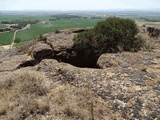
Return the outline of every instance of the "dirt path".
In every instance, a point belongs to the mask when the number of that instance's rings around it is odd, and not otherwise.
[[[16,37],[16,33],[20,30],[16,30],[14,33],[12,42],[10,46],[10,48],[12,48],[14,44],[14,41]]]
[[[14,43],[16,36],[17,32],[20,31],[28,29],[30,29],[30,26],[32,25],[28,24],[23,28],[18,30],[17,29],[14,33],[12,43],[11,42],[10,48],[13,48]]]
[[[23,28],[18,30],[17,29],[14,33],[12,43],[10,45],[6,45],[0,46],[5,50],[9,50],[7,49],[13,48],[14,42],[14,41],[16,37],[17,32],[20,31],[28,29],[30,29],[30,26],[32,25],[28,24]]]

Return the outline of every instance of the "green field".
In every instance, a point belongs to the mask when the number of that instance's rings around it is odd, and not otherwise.
[[[147,22],[160,22],[160,13],[153,13],[141,12],[133,13],[135,12],[131,13],[125,13],[117,16],[124,18],[127,18],[138,21]]]
[[[44,21],[48,21],[49,24],[45,24],[39,23],[31,25],[31,28],[28,30],[21,31],[17,32],[17,33],[16,37],[21,39],[22,42],[32,40],[41,34],[44,34],[49,32],[53,32],[56,30],[58,30],[70,28],[83,28],[88,27],[95,26],[97,22],[102,20],[104,19],[90,19],[91,16],[93,17],[91,14],[89,17],[85,19],[77,18],[65,18],[67,15],[60,14],[58,15],[63,17],[59,19],[57,19],[56,18],[56,15],[53,16],[48,14],[40,14],[42,15],[34,14],[26,14],[22,15],[18,14],[7,14],[9,15],[4,14],[0,16],[0,28],[4,28],[6,26],[3,24],[1,24],[2,21],[7,21],[9,22],[19,20],[17,21],[39,20]],[[133,20],[145,22],[151,22],[160,21],[160,15],[149,15],[147,13],[143,15],[141,14],[125,14],[119,15],[117,14],[119,17],[132,19]],[[6,33],[0,33],[0,45],[4,45],[9,44],[12,42],[13,36],[13,32],[10,32]],[[55,21],[49,21],[54,18],[55,19],[56,19]],[[82,17],[84,17],[83,15]]]
[[[59,29],[75,28],[81,28],[94,26],[97,22],[99,20],[87,20],[87,19],[85,20],[81,19],[83,20],[79,19],[62,19],[57,21],[51,22],[49,23],[51,24],[46,25],[42,24],[38,24],[32,25],[30,29],[28,30],[18,32],[17,35],[18,38],[21,38],[22,41],[31,40],[38,36],[38,35],[43,34],[50,32],[54,32],[56,29],[61,30]]]
[[[74,18],[68,19],[62,19],[55,21],[50,21],[48,20],[52,17],[48,15],[48,16],[43,15],[41,16],[32,16],[14,15],[5,15],[0,17],[0,22],[5,21],[10,21],[8,22],[15,20],[38,20],[36,19],[42,20],[49,21],[49,24],[44,24],[40,23],[31,25],[31,28],[28,30],[21,31],[17,32],[17,33],[16,37],[21,39],[22,43],[24,41],[32,40],[41,34],[44,34],[50,32],[54,32],[56,29],[61,30],[59,29],[76,28],[81,28],[90,27],[96,25],[97,22],[101,20],[99,19],[78,19]],[[4,45],[9,44],[12,42],[13,35],[13,32],[9,32],[11,33],[0,33],[0,45]]]
[[[6,26],[2,24],[0,24],[0,29],[3,28],[7,27]]]
[[[11,32],[7,32],[9,33],[0,33],[0,45],[6,45],[11,43],[12,42],[13,34],[15,33]]]
[[[3,21],[9,21],[10,22],[16,20],[37,20],[38,19],[43,20],[47,20],[52,17],[48,15],[1,15],[0,18],[0,23]]]

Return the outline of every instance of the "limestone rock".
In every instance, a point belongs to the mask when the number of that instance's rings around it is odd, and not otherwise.
[[[101,55],[97,62],[97,63],[101,69],[89,68],[82,68],[74,66],[76,64],[67,64],[72,63],[81,62],[84,56],[73,57],[74,54],[72,50],[73,42],[72,40],[76,34],[72,32],[67,33],[66,31],[57,34],[51,33],[46,34],[47,40],[46,42],[39,41],[30,47],[31,51],[32,59],[26,54],[20,54],[13,50],[8,51],[4,51],[0,53],[0,80],[7,80],[13,77],[18,74],[23,74],[27,72],[27,70],[29,74],[35,73],[41,75],[48,85],[52,88],[48,94],[42,97],[47,97],[51,108],[46,114],[52,119],[56,116],[60,115],[60,119],[62,118],[61,116],[65,116],[62,111],[58,112],[61,109],[55,110],[54,103],[58,103],[58,101],[54,101],[54,95],[57,95],[58,92],[54,92],[56,86],[61,86],[63,89],[66,84],[70,84],[72,86],[76,89],[82,89],[86,88],[92,91],[103,103],[104,111],[96,111],[97,109],[93,108],[96,114],[107,116],[112,119],[129,120],[135,119],[146,120],[159,119],[160,107],[159,101],[160,99],[160,71],[159,67],[160,61],[159,57],[160,45],[151,40],[149,41],[156,45],[156,49],[154,52],[146,51],[140,51],[136,53],[129,52],[115,53],[108,53]],[[58,98],[64,99],[65,93],[69,88],[66,88],[63,92],[59,93],[62,96]],[[85,93],[85,97],[88,101],[88,95],[94,97],[86,91]],[[69,101],[66,101],[68,107],[72,102],[69,98]],[[78,92],[73,91],[72,97],[76,96]],[[92,101],[94,102],[93,106],[97,106],[97,101]],[[69,63],[64,63],[64,58]],[[38,61],[36,64],[30,64],[33,62]],[[58,104],[58,107],[63,106],[63,104]],[[87,103],[85,101],[82,106]],[[5,116],[0,116],[0,119]],[[45,59],[50,58],[52,59]]]
[[[33,47],[31,53],[32,58],[38,61],[41,61],[42,59],[49,58],[53,58],[54,53],[52,49],[49,45],[42,43],[39,42],[39,43],[34,46]]]
[[[115,56],[117,55],[113,54],[107,53],[106,54],[102,54],[99,58],[97,62],[97,63],[100,68],[104,68],[115,67],[121,64],[122,62],[123,61],[119,58]]]

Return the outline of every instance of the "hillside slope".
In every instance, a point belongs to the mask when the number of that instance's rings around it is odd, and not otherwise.
[[[43,40],[39,38],[35,41],[29,44],[23,45],[19,50],[13,49],[9,51],[5,51],[1,52],[0,57],[0,119],[5,120],[11,119],[18,120],[26,119],[27,120],[33,119],[48,120],[97,120],[127,120],[132,119],[149,120],[160,119],[160,48],[159,39],[149,39],[146,32],[140,33],[145,37],[147,41],[154,49],[150,47],[146,50],[142,50],[136,53],[127,52],[102,54],[97,62],[100,68],[76,67],[83,61],[83,56],[73,57],[74,53],[71,52],[71,48],[73,44],[72,38],[77,34],[77,30],[73,29],[72,30],[62,31],[59,34],[51,33],[42,36],[48,38]]]

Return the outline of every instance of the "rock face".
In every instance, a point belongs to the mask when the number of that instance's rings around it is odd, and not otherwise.
[[[74,46],[73,39],[77,34],[79,32],[85,31],[87,29],[71,29],[67,30],[59,31],[61,32],[56,34],[54,33],[49,33],[44,35],[47,39],[47,44],[48,44],[52,47],[54,54],[54,59],[59,60],[57,61],[69,63],[75,66],[80,67],[97,67],[96,63],[97,59],[95,60],[94,61],[91,57],[87,56],[83,56],[85,55],[83,53],[79,53],[75,52],[74,48],[72,47]]]
[[[46,37],[48,41],[52,46],[55,52],[58,52],[65,51],[72,48],[73,44],[73,39],[76,34],[74,33],[70,33],[68,34],[64,32],[60,33],[56,33],[58,34],[53,33],[49,33],[44,35],[44,37]]]
[[[32,47],[31,55],[33,59],[35,59],[39,61],[41,61],[43,59],[49,58],[53,58],[54,54],[53,50],[52,49],[49,45],[39,42],[40,43],[38,43]]]
[[[4,56],[0,58],[0,79],[5,79],[12,76],[10,75],[19,73],[23,74],[24,71],[33,71],[47,79],[48,84],[51,86],[59,86],[63,84],[69,84],[77,88],[83,89],[83,88],[87,87],[103,101],[104,111],[97,111],[94,109],[95,113],[101,113],[100,116],[108,116],[111,120],[115,119],[126,120],[133,119],[146,120],[150,120],[159,119],[160,107],[160,59],[159,55],[160,49],[160,44],[156,41],[150,41],[156,47],[152,52],[146,51],[142,51],[135,53],[126,52],[120,53],[114,53],[110,54],[108,53],[101,55],[97,62],[97,63],[101,69],[85,68],[81,68],[68,64],[72,59],[72,63],[81,61],[81,55],[79,59],[72,56],[74,54],[71,49],[73,45],[73,41],[72,40],[75,34],[76,33],[65,34],[67,33],[52,34],[50,33],[45,35],[48,41],[47,43],[43,42],[38,42],[35,46],[31,46],[32,48],[32,60],[27,54],[19,55],[13,54],[12,57],[4,57]],[[54,112],[51,108],[47,115],[51,116],[56,115],[51,118],[56,118],[58,112]],[[35,60],[40,60],[39,62],[31,66],[32,65],[23,65],[28,62],[32,62]],[[62,59],[68,59],[68,63],[64,63]],[[50,105],[55,109],[52,101],[49,101]],[[74,117],[69,119],[76,119],[76,115],[73,114]],[[55,58],[53,59],[44,59],[46,58]],[[48,98],[52,99],[53,95]],[[44,119],[48,119],[44,115]],[[96,105],[96,102],[93,104]],[[52,43],[50,45],[48,43]]]
[[[154,119],[158,117],[159,109],[159,99],[160,95],[158,90],[159,86],[158,81],[159,83],[159,73],[153,72],[148,66],[147,71],[140,70],[138,66],[137,65],[137,69],[131,67],[127,68],[119,66],[113,68],[103,69],[98,69],[78,68],[73,66],[65,63],[58,63],[57,61],[53,60],[42,60],[40,64],[39,64],[34,68],[41,72],[45,72],[48,77],[62,82],[65,83],[69,83],[77,87],[88,87],[107,102],[108,102],[109,106],[109,108],[114,112],[112,113],[120,112],[122,118],[127,119],[134,119],[132,118],[143,119],[150,118],[150,119],[154,118]],[[149,115],[152,113],[154,112],[156,113],[155,117]],[[154,110],[151,110],[150,107],[154,108]]]
[[[109,68],[114,67],[121,66],[125,68],[126,66],[126,68],[132,65],[133,67],[133,65],[152,64],[156,63],[153,59],[153,54],[155,57],[155,53],[151,52],[150,53],[148,52],[142,51],[144,52],[140,51],[135,53],[133,52],[134,53],[129,52],[115,53],[116,54],[110,53],[102,54],[99,58],[97,62],[97,65],[101,68]]]

